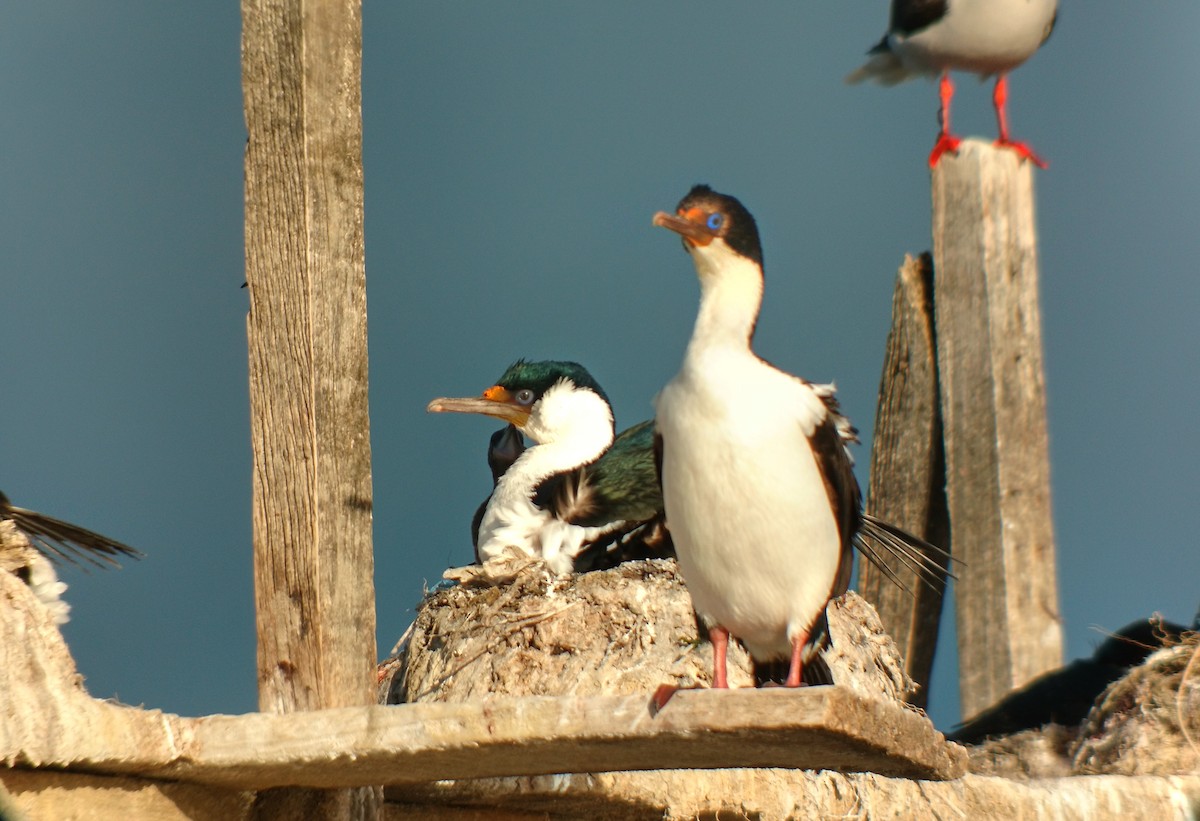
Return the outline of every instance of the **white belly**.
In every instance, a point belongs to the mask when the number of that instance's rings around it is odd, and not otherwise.
[[[954,0],[947,15],[937,23],[908,37],[893,35],[890,42],[891,49],[911,71],[935,73],[947,69],[958,69],[988,75],[1010,70],[1027,60],[1040,46],[1056,9],[1056,0]]]
[[[682,373],[662,391],[657,402],[657,423],[663,439],[663,489],[666,514],[684,578],[699,613],[743,641],[754,657],[764,659],[788,655],[791,637],[807,630],[820,614],[832,590],[841,552],[840,538],[821,475],[808,442],[804,414],[813,411],[808,396],[793,396],[793,388],[809,389],[764,365],[765,372],[749,374],[742,384],[723,383],[715,392]]]
[[[541,558],[555,574],[565,575],[573,571],[575,561],[585,546],[624,523],[617,521],[603,527],[582,527],[556,519],[547,511],[537,508],[530,499],[531,489],[519,469],[510,469],[497,484],[480,524],[477,551],[481,562],[512,558]]]

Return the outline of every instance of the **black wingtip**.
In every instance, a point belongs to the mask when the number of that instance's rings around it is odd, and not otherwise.
[[[81,560],[98,567],[120,567],[117,557],[140,559],[145,555],[126,544],[70,523],[37,512],[12,505],[7,496],[0,491],[0,519],[10,519],[37,550],[53,562],[61,560],[80,565]]]

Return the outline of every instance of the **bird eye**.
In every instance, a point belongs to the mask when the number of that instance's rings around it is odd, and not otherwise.
[[[533,403],[534,399],[534,392],[530,389],[521,389],[515,393],[514,400],[521,405],[529,405]]]
[[[724,222],[724,216],[720,213],[713,213],[708,216],[706,224],[708,228],[715,231],[720,229]]]

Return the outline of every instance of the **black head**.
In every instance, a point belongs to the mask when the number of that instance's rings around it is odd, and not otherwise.
[[[734,197],[713,191],[707,184],[695,185],[678,204],[674,216],[661,211],[654,217],[654,224],[674,230],[682,235],[685,249],[706,246],[719,237],[736,253],[762,265],[763,255],[756,222],[748,210]]]
[[[485,414],[505,421],[528,433],[526,427],[537,404],[550,389],[564,379],[570,381],[578,389],[594,392],[611,409],[609,398],[586,370],[575,362],[553,361],[528,362],[520,359],[509,367],[495,384],[484,391],[481,396],[458,398],[444,397],[432,400],[427,407],[428,412],[451,412]]]
[[[578,388],[591,390],[601,397],[606,403],[611,404],[606,394],[586,369],[577,363],[566,361],[540,361],[528,362],[524,360],[519,360],[507,368],[497,382],[497,386],[506,390],[509,394],[522,399],[529,397],[529,404],[535,403],[553,386],[563,379],[568,379]],[[521,394],[522,390],[530,393]]]

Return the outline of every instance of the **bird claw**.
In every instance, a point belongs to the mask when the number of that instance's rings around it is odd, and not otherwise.
[[[995,146],[1000,147],[1009,148],[1018,154],[1022,159],[1030,161],[1040,168],[1044,170],[1048,168],[1048,163],[1037,155],[1026,143],[1000,138],[995,141]]]
[[[667,704],[676,693],[681,690],[686,690],[705,689],[700,685],[695,685],[688,687],[683,687],[672,684],[663,684],[658,687],[652,695],[650,709],[651,716],[657,715]]]
[[[650,711],[652,716],[657,715],[666,705],[669,701],[680,688],[675,685],[663,684],[656,689],[651,699]]]
[[[935,167],[941,158],[945,153],[957,153],[961,142],[961,138],[944,132],[939,135],[937,141],[929,156],[928,164],[931,169]]]

